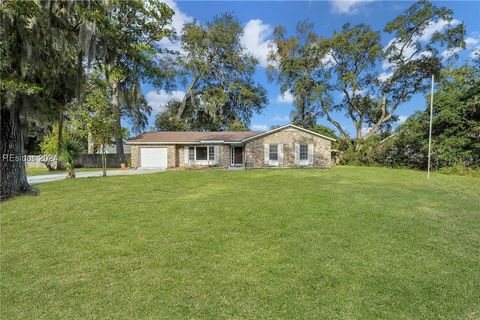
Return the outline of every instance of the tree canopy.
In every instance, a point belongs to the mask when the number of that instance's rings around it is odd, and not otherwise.
[[[442,72],[442,79],[434,96],[432,143],[432,163],[434,168],[439,168],[451,166],[458,164],[469,167],[480,167],[480,95],[478,91],[480,80],[480,69],[469,66],[463,66],[455,69],[448,69]],[[404,166],[425,169],[427,164],[428,135],[429,119],[429,107],[422,111],[418,111],[396,130],[393,136],[380,145],[378,159],[384,164],[394,166]],[[427,107],[431,97],[427,96]]]
[[[138,0],[132,1],[29,1],[11,0],[0,3],[2,32],[0,68],[1,134],[1,152],[5,154],[16,156],[20,161],[5,161],[2,157],[1,168],[1,196],[6,197],[31,190],[27,182],[23,157],[23,132],[22,127],[25,123],[34,119],[59,119],[59,139],[61,135],[64,111],[70,108],[76,108],[82,101],[81,91],[83,87],[85,71],[97,66],[106,70],[107,79],[117,79],[117,90],[112,96],[112,100],[117,102],[117,109],[111,108],[110,113],[116,116],[118,128],[120,124],[121,105],[126,110],[125,114],[133,119],[138,128],[143,127],[150,109],[142,99],[138,83],[147,76],[160,86],[162,76],[168,76],[157,62],[154,44],[161,38],[169,35],[167,28],[173,13],[162,1],[151,0],[146,2]]]
[[[243,33],[243,29],[238,19],[229,14],[224,14],[203,25],[194,22],[185,25],[181,38],[181,51],[174,56],[174,60],[169,60],[175,66],[179,81],[187,85],[186,91],[181,101],[170,101],[167,105],[165,111],[159,115],[156,121],[157,128],[163,130],[225,130],[234,123],[240,121],[247,127],[253,114],[262,111],[267,102],[266,91],[261,85],[254,82],[253,77],[258,61],[251,55],[247,53],[240,40]]]
[[[443,66],[439,48],[450,50],[465,46],[463,39],[465,30],[462,23],[453,23],[453,13],[450,9],[438,7],[427,1],[419,1],[385,26],[384,32],[394,36],[387,46],[382,47],[380,33],[363,24],[355,25],[345,24],[340,32],[336,32],[329,38],[319,37],[312,32],[299,31],[296,36],[287,38],[282,27],[277,28],[275,41],[277,49],[270,54],[272,65],[270,69],[280,83],[283,92],[290,92],[295,98],[295,109],[291,120],[300,119],[305,123],[307,114],[314,119],[308,119],[308,126],[315,122],[318,115],[324,116],[339,132],[344,141],[353,142],[352,147],[358,150],[383,128],[388,128],[392,121],[396,121],[396,111],[401,104],[410,100],[413,94],[424,92],[429,86],[431,75],[439,75]],[[348,132],[340,122],[334,118],[334,112],[343,114],[352,121],[355,128],[355,136],[351,140]],[[426,31],[431,25],[440,22],[445,24],[444,28],[431,34]]]

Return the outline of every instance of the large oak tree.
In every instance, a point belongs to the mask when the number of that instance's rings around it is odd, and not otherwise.
[[[84,1],[80,2],[60,1],[17,1],[13,0],[0,3],[1,21],[1,54],[0,63],[1,83],[0,87],[1,115],[1,199],[31,190],[26,178],[23,144],[23,124],[32,117],[55,117],[63,111],[66,105],[77,99],[83,71],[82,65],[84,54],[89,52],[95,39],[90,35],[86,37],[86,29],[91,31],[96,17],[103,17],[106,8],[101,1]]]
[[[346,141],[351,140],[345,127],[335,117],[334,112],[342,114],[352,121],[355,129],[352,147],[358,150],[382,128],[395,120],[397,110],[400,105],[410,100],[414,94],[424,92],[429,88],[429,82],[432,75],[439,75],[442,65],[441,49],[451,50],[463,46],[464,26],[453,19],[453,12],[449,9],[435,6],[427,1],[418,1],[399,16],[386,25],[384,32],[393,36],[389,43],[382,48],[381,33],[363,24],[353,26],[349,24],[344,25],[341,31],[334,33],[331,37],[323,38],[312,34],[308,36],[309,41],[301,41],[299,35],[287,38],[284,32],[277,32],[275,42],[277,48],[270,56],[277,78],[282,85],[282,92],[287,91],[294,95],[296,101],[305,101],[305,97],[316,100],[317,109],[339,132],[342,139]],[[294,119],[299,111],[306,110],[306,106],[295,110]],[[299,84],[304,90],[297,90]]]
[[[225,14],[214,18],[211,22],[204,25],[194,22],[185,25],[180,39],[181,43],[181,51],[171,59],[171,64],[175,66],[179,82],[186,84],[186,92],[180,101],[171,100],[168,104],[165,111],[158,116],[156,123],[158,128],[162,130],[222,130],[239,121],[247,126],[253,114],[261,111],[267,103],[266,92],[262,86],[254,82],[253,77],[258,62],[241,44],[243,29],[238,20],[230,14]]]

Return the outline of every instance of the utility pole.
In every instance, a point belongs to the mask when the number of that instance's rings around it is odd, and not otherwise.
[[[428,171],[427,176],[428,180],[430,178],[431,162],[431,150],[432,130],[432,124],[433,112],[433,108],[434,80],[434,76],[432,73],[431,86],[431,92],[430,111],[430,116],[429,131],[429,135],[428,154]]]

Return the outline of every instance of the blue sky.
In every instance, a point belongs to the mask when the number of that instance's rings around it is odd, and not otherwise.
[[[261,61],[255,75],[255,80],[264,86],[268,92],[269,103],[263,113],[252,118],[250,129],[255,130],[267,130],[272,125],[281,125],[289,123],[289,116],[292,106],[290,96],[281,97],[279,86],[275,83],[269,82],[266,76],[264,65],[272,30],[278,24],[284,25],[290,33],[294,31],[298,21],[307,19],[315,24],[315,31],[320,35],[329,36],[336,30],[340,30],[343,24],[348,22],[352,24],[365,23],[369,25],[375,30],[381,31],[387,22],[396,17],[414,2],[408,1],[392,1],[356,0],[340,1],[336,0],[328,1],[188,1],[177,1],[167,0],[167,4],[176,11],[173,21],[174,28],[180,31],[183,24],[194,19],[201,23],[209,21],[215,16],[226,12],[233,13],[241,22],[244,26],[244,46]],[[460,53],[460,59],[455,63],[462,64],[469,60],[475,50],[480,50],[480,1],[440,1],[434,3],[438,6],[444,6],[453,9],[455,19],[464,22],[467,30],[467,48]],[[142,89],[154,111],[149,121],[152,126],[155,116],[162,108],[166,101],[173,97],[181,99],[184,88],[180,87],[175,91],[168,93],[162,90],[158,91],[146,84]],[[418,94],[410,101],[400,106],[397,113],[400,117],[400,123],[417,110],[425,109],[425,99],[422,94]],[[353,126],[350,121],[341,114],[336,114],[336,119],[352,134]],[[391,36],[382,33],[382,41],[385,46],[391,40]],[[164,41],[163,46],[175,47],[179,44]],[[317,122],[332,127],[326,120],[321,118]]]

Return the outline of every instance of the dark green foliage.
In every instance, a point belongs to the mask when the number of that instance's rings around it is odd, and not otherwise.
[[[322,69],[318,60],[323,54],[322,49],[318,45],[319,40],[317,35],[313,31],[313,24],[306,21],[298,23],[296,29],[296,35],[289,38],[286,37],[286,29],[282,26],[277,26],[274,31],[276,52],[272,51],[268,59],[275,63],[269,65],[268,72],[270,79],[275,79],[280,85],[282,94],[287,92],[293,95],[294,99],[293,104],[293,109],[290,115],[292,123],[307,128],[314,126],[322,110],[323,101],[322,100],[325,88],[318,77],[322,74]]]
[[[190,129],[190,127],[183,119],[179,119],[175,116],[177,113],[181,102],[172,98],[167,104],[164,111],[158,114],[155,121],[155,126],[157,130],[164,131],[186,131]],[[186,111],[191,110],[190,108]],[[188,114],[184,116],[189,116]]]
[[[480,70],[467,66],[459,68],[445,71],[442,75],[442,80],[437,91],[434,95],[434,106],[432,140],[432,162],[433,168],[439,168],[453,166],[458,164],[468,167],[480,167],[480,94],[478,90],[480,77]],[[379,157],[380,163],[392,166],[404,166],[425,169],[427,164],[429,114],[429,108],[424,111],[418,111],[396,130],[393,136],[385,141],[379,148]],[[426,100],[429,104],[429,96]]]
[[[81,140],[77,139],[64,139],[60,144],[60,148],[59,159],[61,161],[67,172],[67,178],[75,178],[75,174],[74,163],[75,159],[80,155],[83,150],[83,144]]]
[[[170,61],[175,67],[180,81],[188,85],[185,95],[179,103],[172,102],[168,104],[165,111],[158,115],[157,128],[162,130],[166,128],[182,130],[226,130],[231,122],[240,121],[246,127],[254,113],[260,113],[267,103],[266,90],[260,85],[254,82],[253,77],[257,63],[256,59],[246,52],[239,41],[244,31],[238,19],[227,13],[215,18],[205,25],[190,23],[185,25],[181,39],[182,48],[186,54],[180,54]]]
[[[242,122],[239,120],[233,120],[227,124],[227,127],[228,131],[244,131],[248,130],[247,126]]]
[[[310,130],[323,135],[336,139],[338,139],[336,132],[332,129],[331,128],[324,125],[316,124],[315,126],[308,128],[306,128]]]
[[[1,41],[0,46],[0,79],[1,125],[1,154],[12,154],[20,156],[24,154],[24,141],[22,124],[28,123],[32,119],[43,121],[60,117],[65,109],[75,103],[80,91],[83,58],[81,53],[88,52],[94,38],[86,36],[84,25],[93,26],[96,18],[91,13],[101,12],[97,17],[103,16],[105,6],[99,1],[28,1],[12,0],[0,2]],[[23,157],[18,161],[1,161],[1,196],[10,196],[31,190],[26,178]]]
[[[111,89],[112,107],[112,114],[115,119],[115,138],[116,150],[118,154],[123,154],[122,117],[128,118],[135,132],[145,129],[151,111],[140,89],[140,82],[152,82],[157,88],[166,85],[172,78],[172,74],[168,67],[158,58],[158,54],[162,52],[159,42],[163,38],[172,36],[172,31],[169,26],[174,12],[164,2],[157,0],[130,0],[128,1],[115,1],[108,16],[100,26],[101,48],[104,54],[101,60],[105,65],[105,76]]]
[[[397,118],[396,111],[400,105],[410,100],[415,93],[424,92],[429,88],[429,81],[432,74],[439,75],[442,68],[440,49],[461,48],[465,46],[463,38],[465,32],[463,24],[447,24],[453,20],[453,12],[449,9],[436,6],[427,1],[418,1],[392,21],[387,24],[384,31],[394,37],[383,50],[380,32],[372,30],[370,26],[363,24],[354,25],[346,24],[329,38],[321,37],[312,32],[311,24],[300,22],[296,36],[287,38],[285,29],[280,26],[275,29],[275,38],[276,50],[269,56],[274,63],[270,68],[271,73],[281,85],[282,92],[290,92],[294,97],[295,108],[292,114],[292,121],[307,127],[315,123],[318,116],[323,116],[336,127],[344,144],[359,151],[375,136],[389,131]],[[355,129],[354,137],[350,137],[343,125],[332,116],[334,112],[342,114],[351,120]],[[446,27],[424,40],[425,32],[431,25],[440,21],[447,22]],[[384,73],[378,71],[385,67]]]

